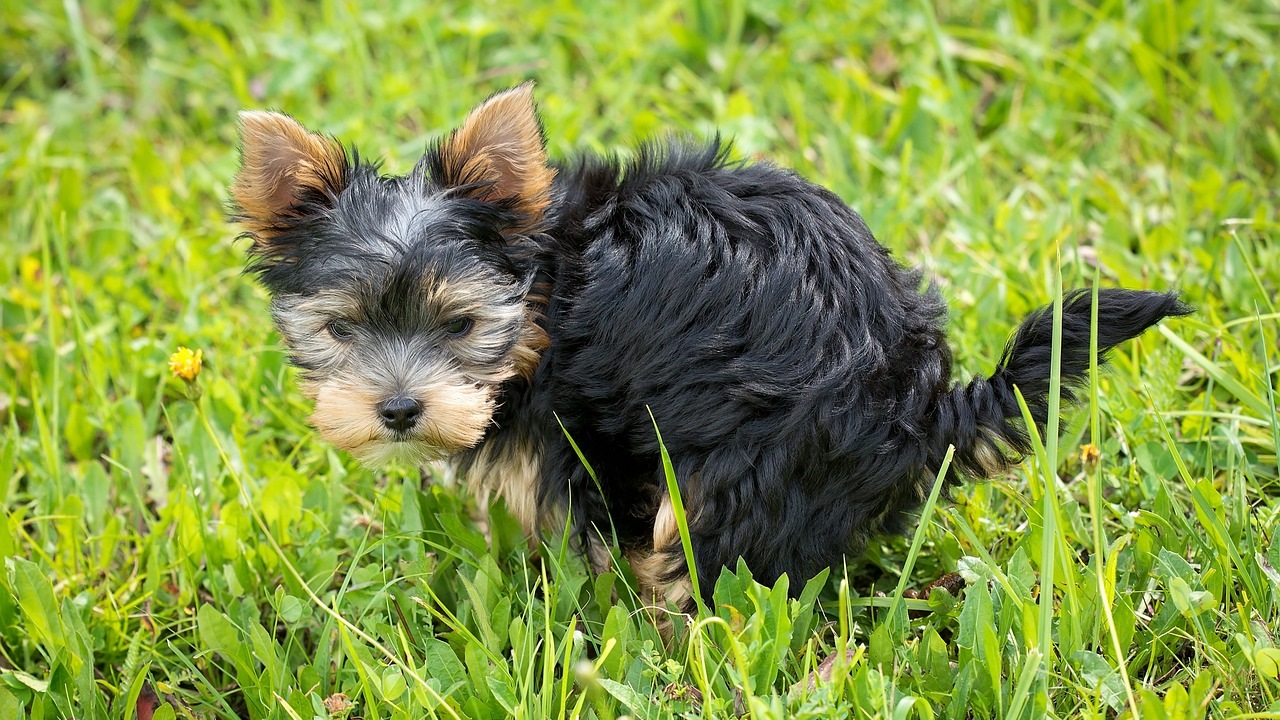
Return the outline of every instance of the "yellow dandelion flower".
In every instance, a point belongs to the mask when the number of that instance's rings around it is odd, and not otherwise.
[[[1087,466],[1092,466],[1097,464],[1100,460],[1101,454],[1098,447],[1091,443],[1086,443],[1080,446],[1081,459],[1083,464]]]
[[[203,351],[199,349],[193,351],[180,345],[175,352],[170,355],[168,362],[170,373],[188,382],[194,382],[201,371]]]

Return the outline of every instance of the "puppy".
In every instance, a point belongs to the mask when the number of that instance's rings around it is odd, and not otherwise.
[[[953,384],[942,298],[878,244],[858,214],[830,192],[774,165],[735,163],[724,143],[644,145],[629,162],[584,155],[564,164],[550,163],[529,83],[490,97],[401,177],[381,176],[376,164],[276,112],[241,113],[242,166],[231,187],[235,218],[251,241],[251,266],[270,293],[272,313],[315,408],[311,421],[324,438],[369,463],[449,459],[474,491],[500,495],[531,537],[550,527],[568,527],[597,566],[607,563],[607,545],[616,540],[648,598],[690,610],[694,600],[653,423],[656,419],[678,479],[699,576],[712,579],[741,557],[766,584],[783,574],[804,580],[858,550],[876,533],[896,531],[926,497],[949,445],[956,449],[945,483],[1002,474],[1030,451],[1014,389],[1019,387],[1038,425],[1047,419],[1052,331],[1049,307],[1033,312],[1018,328],[991,376]],[[1175,294],[1104,289],[1097,300],[1099,356],[1165,318],[1190,312]],[[1060,371],[1067,388],[1084,381],[1089,365],[1091,294],[1081,289],[1063,298]],[[591,478],[566,434],[595,470]]]

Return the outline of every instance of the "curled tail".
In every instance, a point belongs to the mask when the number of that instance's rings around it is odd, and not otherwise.
[[[1008,343],[995,372],[989,378],[976,378],[966,385],[958,385],[936,399],[930,458],[934,468],[940,465],[948,445],[955,445],[952,470],[971,477],[993,477],[1021,460],[1031,449],[1014,388],[1018,386],[1039,430],[1043,431],[1048,411],[1053,328],[1052,305],[1031,312]],[[1099,367],[1113,347],[1135,337],[1164,318],[1189,314],[1193,308],[1181,302],[1177,294],[1102,288],[1098,294],[1097,346]],[[1086,380],[1090,364],[1091,290],[1083,289],[1070,292],[1063,299],[1061,341],[1061,367],[1062,398],[1069,402],[1074,399],[1073,388],[1077,388]]]

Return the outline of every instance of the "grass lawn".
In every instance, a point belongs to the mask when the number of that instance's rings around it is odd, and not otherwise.
[[[1069,717],[1280,718],[1280,433],[1276,413],[1280,342],[1280,4],[1213,0],[847,3],[764,0],[629,3],[203,2],[70,0],[3,4],[0,27],[0,718],[622,718]],[[666,649],[623,574],[595,576],[556,538],[533,561],[512,518],[410,468],[371,471],[316,438],[259,288],[241,272],[245,245],[223,218],[228,185],[237,167],[235,112],[248,108],[279,108],[402,171],[488,93],[534,77],[553,156],[584,148],[627,153],[635,140],[670,131],[734,136],[738,153],[792,167],[844,197],[898,256],[925,267],[945,291],[960,376],[988,373],[1017,320],[1064,287],[1180,288],[1199,310],[1120,348],[1079,407],[1062,410],[1038,455],[1008,476],[929,507],[913,538],[885,538],[788,602],[785,586],[759,587],[744,569],[715,578],[716,605]],[[204,366],[194,387],[172,375],[166,361],[179,345],[202,351]],[[824,683],[806,681],[821,660],[841,657]],[[949,572],[963,581],[926,589]]]

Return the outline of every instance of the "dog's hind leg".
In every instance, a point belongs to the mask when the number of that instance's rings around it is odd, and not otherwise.
[[[678,527],[670,497],[664,493],[654,520],[652,545],[646,548],[629,551],[626,556],[636,577],[641,601],[655,609],[658,627],[664,638],[670,638],[672,629],[672,607],[675,613],[692,617],[696,609],[692,583],[680,540]]]
[[[680,616],[690,620],[697,611],[685,558],[680,551],[662,550],[658,551],[634,551],[628,554],[629,563],[636,576],[640,600],[652,610],[657,627],[663,638],[669,640],[673,633],[674,619]]]

